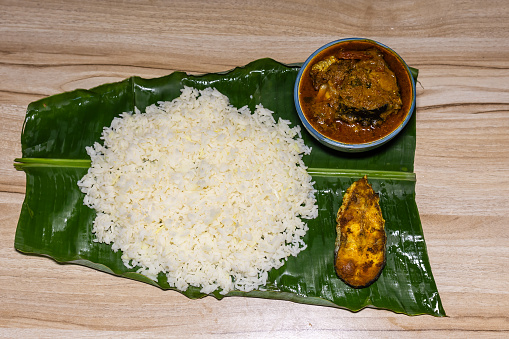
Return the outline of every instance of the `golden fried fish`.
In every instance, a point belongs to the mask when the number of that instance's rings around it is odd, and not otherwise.
[[[385,265],[385,249],[386,245],[385,222],[382,215],[379,203],[379,197],[373,190],[367,179],[367,175],[353,183],[347,190],[343,198],[343,202],[337,214],[337,236],[335,246],[335,270],[338,276],[346,283],[352,287],[357,288],[367,287],[377,279]]]

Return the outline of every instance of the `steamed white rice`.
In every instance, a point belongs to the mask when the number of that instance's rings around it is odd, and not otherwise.
[[[230,105],[228,98],[216,90],[209,88],[202,91],[186,87],[179,98],[147,107],[145,113],[122,113],[102,134],[103,145],[97,143],[86,149],[92,161],[89,171],[77,184],[85,195],[84,203],[98,212],[92,228],[97,242],[112,244],[113,251],[122,250],[122,260],[127,267],[139,267],[138,272],[156,281],[160,271],[167,275],[169,285],[185,291],[189,285],[200,287],[203,294],[219,289],[224,295],[233,289],[245,291],[264,288],[269,270],[280,267],[290,255],[295,256],[307,247],[302,240],[308,228],[301,218],[311,219],[318,215],[312,182],[301,157],[312,150],[303,143],[298,126],[290,128],[290,122],[280,119],[276,122],[271,111],[259,105],[253,113],[246,107],[238,109]]]

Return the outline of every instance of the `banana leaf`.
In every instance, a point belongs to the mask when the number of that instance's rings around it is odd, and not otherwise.
[[[418,210],[415,201],[415,175],[413,171],[416,137],[415,113],[407,126],[394,140],[380,148],[366,153],[348,154],[334,151],[321,145],[302,128],[302,138],[314,150],[303,158],[316,185],[319,218],[306,221],[310,229],[304,238],[307,248],[296,257],[290,257],[282,268],[270,270],[267,286],[251,292],[232,291],[226,295],[288,300],[300,303],[337,307],[358,311],[366,307],[385,309],[409,315],[428,314],[441,317],[445,314],[430,266]],[[49,257],[60,263],[78,264],[119,276],[141,281],[166,290],[171,289],[164,274],[160,274],[156,282],[124,266],[120,252],[112,252],[111,246],[93,241],[92,226],[96,212],[83,204],[83,195],[76,184],[87,171],[91,161],[84,148],[100,141],[101,130],[122,112],[131,111],[136,107],[142,111],[148,106],[159,101],[167,101],[179,96],[184,85],[199,88],[214,87],[229,97],[232,105],[239,107],[247,105],[252,109],[259,103],[275,112],[275,116],[290,120],[294,125],[300,124],[293,101],[293,87],[300,66],[283,65],[271,59],[261,59],[227,72],[196,76],[178,72],[156,79],[129,78],[121,82],[103,85],[90,90],[77,90],[45,98],[32,103],[28,107],[21,137],[23,158],[16,159],[15,167],[26,172],[26,192],[15,236],[15,248],[22,253]],[[355,289],[348,286],[337,277],[334,270],[335,217],[346,189],[366,173],[375,190],[379,193],[382,212],[386,221],[387,245],[387,263],[379,279],[367,288]],[[189,287],[183,294],[190,298],[201,298],[205,296],[199,288]],[[225,297],[217,291],[210,294],[218,299]]]

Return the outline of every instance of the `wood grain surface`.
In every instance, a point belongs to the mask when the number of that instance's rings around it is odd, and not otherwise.
[[[506,0],[464,1],[421,0],[385,1],[191,1],[50,1],[0,0],[0,259],[0,337],[265,337],[269,338],[374,337],[421,337],[474,338],[509,337],[509,4]],[[448,317],[417,316],[411,317],[381,310],[367,309],[354,313],[345,310],[297,304],[291,302],[244,298],[190,300],[176,292],[168,291],[75,265],[60,265],[49,259],[23,255],[13,250],[14,237],[25,189],[25,173],[14,170],[13,159],[21,156],[20,137],[26,108],[31,101],[62,92],[121,80],[133,75],[150,78],[166,75],[176,70],[198,73],[224,71],[266,56],[287,63],[304,61],[315,49],[328,42],[345,37],[367,37],[391,46],[412,66],[420,69],[417,104],[416,195],[432,269]]]

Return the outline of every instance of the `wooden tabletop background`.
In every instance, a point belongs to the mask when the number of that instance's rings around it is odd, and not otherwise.
[[[506,0],[462,1],[458,0],[348,1],[215,1],[98,1],[42,1],[0,0],[0,337],[106,337],[115,336],[148,337],[341,337],[439,337],[456,338],[509,337],[509,4]],[[225,71],[259,58],[269,57],[285,63],[300,62],[325,43],[345,37],[367,37],[391,46],[412,66],[420,70],[417,101],[416,196],[433,273],[448,317],[408,316],[368,308],[355,314],[346,310],[251,298],[235,298],[190,300],[180,294],[75,265],[60,265],[49,259],[19,254],[13,247],[16,227],[25,191],[25,174],[14,169],[13,159],[21,156],[20,136],[27,105],[32,101],[65,91],[119,81],[133,75],[150,78],[166,75],[176,70],[198,73]]]

